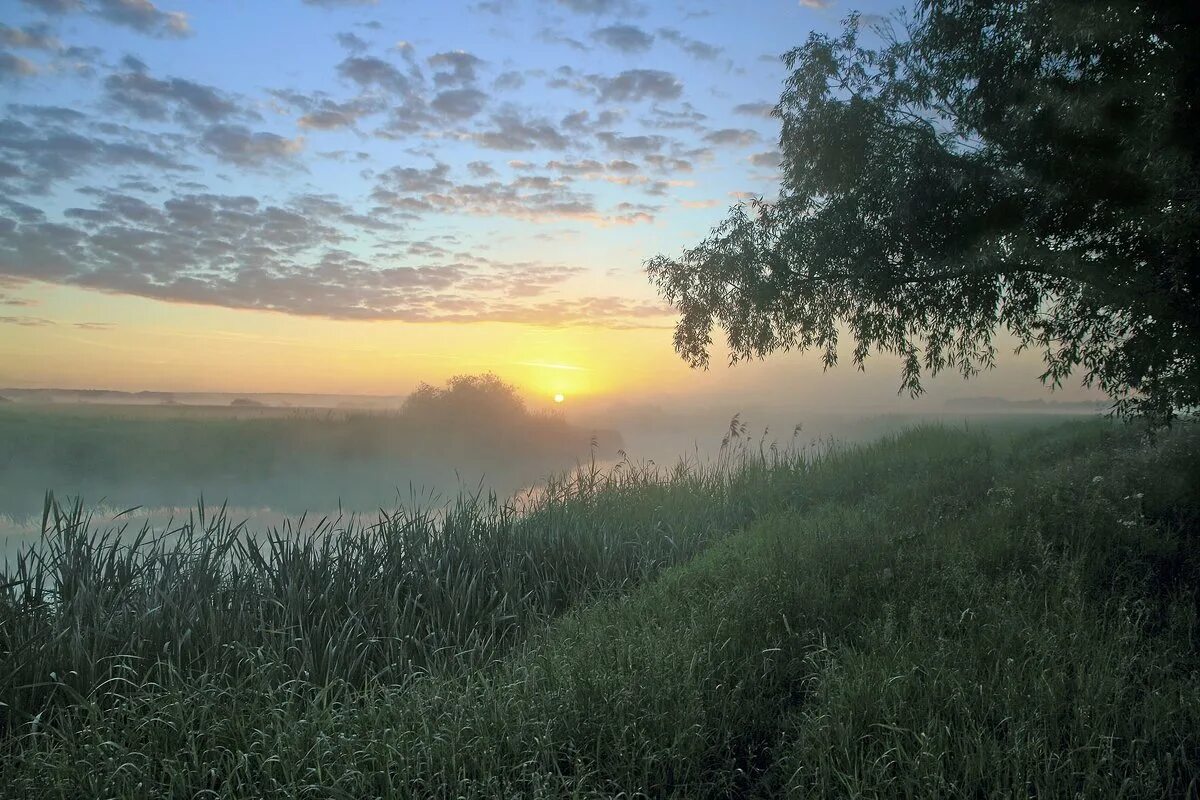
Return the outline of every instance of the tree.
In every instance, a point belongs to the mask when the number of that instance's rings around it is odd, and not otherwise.
[[[402,410],[405,415],[428,425],[461,428],[471,430],[504,429],[529,422],[531,418],[516,388],[506,383],[492,372],[476,375],[459,375],[449,378],[444,389],[422,382],[403,404]]]
[[[921,376],[952,367],[968,377],[994,364],[996,334],[1006,328],[1023,348],[1041,350],[1047,367],[1042,380],[1057,386],[1079,367],[1085,384],[1102,387],[1120,413],[1138,412],[1163,421],[1200,404],[1200,267],[1196,258],[1200,222],[1200,4],[1193,0],[1156,3],[1106,0],[923,0],[912,14],[868,32],[853,14],[838,38],[815,34],[784,57],[790,73],[775,113],[781,120],[782,183],[777,201],[737,205],[707,239],[675,258],[658,255],[645,265],[660,294],[680,310],[674,346],[694,366],[707,366],[714,327],[724,328],[732,361],[763,357],[772,351],[816,348],[829,368],[838,361],[839,329],[854,337],[853,361],[860,369],[873,351],[902,357],[901,389],[921,393]]]

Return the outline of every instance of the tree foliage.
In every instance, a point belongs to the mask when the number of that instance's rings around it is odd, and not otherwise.
[[[479,429],[501,428],[527,423],[533,420],[516,388],[490,372],[476,375],[457,375],[448,380],[445,387],[438,387],[422,382],[403,404],[402,411],[407,417],[434,426]]]
[[[781,121],[782,181],[778,201],[741,204],[704,241],[675,258],[659,255],[646,263],[652,282],[681,311],[674,338],[677,351],[694,366],[707,366],[714,326],[724,329],[733,362],[780,350],[816,348],[830,367],[838,361],[839,332],[853,337],[853,362],[860,367],[873,351],[902,357],[902,388],[919,394],[922,376],[953,368],[968,377],[995,363],[997,333],[1005,329],[1045,357],[1044,381],[1057,385],[1078,368],[1086,385],[1098,385],[1114,399],[1116,409],[1165,419],[1200,404],[1200,269],[1197,263],[1200,172],[1200,3],[1069,0],[922,0],[912,14],[869,31],[853,14],[838,37],[815,34],[784,57],[791,73],[775,112]]]

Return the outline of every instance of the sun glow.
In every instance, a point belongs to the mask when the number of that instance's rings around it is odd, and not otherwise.
[[[553,398],[553,399],[556,404],[562,404],[565,400],[565,396],[561,393],[556,393]]]

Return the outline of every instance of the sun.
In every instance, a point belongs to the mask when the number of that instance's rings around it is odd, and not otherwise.
[[[561,393],[556,393],[553,398],[553,399],[556,404],[562,404],[565,400],[565,396]]]

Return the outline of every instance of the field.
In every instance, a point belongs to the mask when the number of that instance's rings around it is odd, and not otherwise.
[[[47,508],[52,531],[39,553],[9,567],[0,611],[1,795],[77,797],[568,797],[975,796],[1196,797],[1200,783],[1200,430],[1185,424],[1151,442],[1135,427],[1076,421],[1037,429],[1010,425],[983,432],[924,425],[871,444],[762,452],[735,430],[719,464],[656,471],[627,464],[557,483],[521,514],[492,498],[464,498],[443,516],[409,512],[353,530],[328,525],[254,536],[209,511],[173,537],[105,535],[69,508]]]

